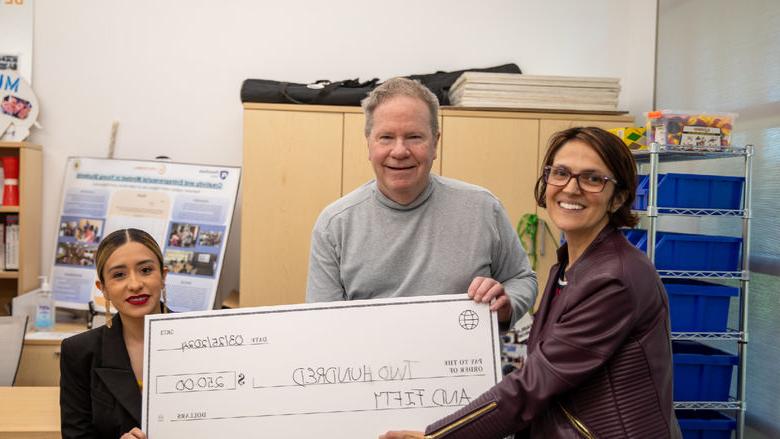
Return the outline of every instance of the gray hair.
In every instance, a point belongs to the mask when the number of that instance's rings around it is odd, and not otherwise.
[[[417,81],[399,77],[393,78],[383,83],[370,92],[368,96],[362,100],[361,105],[365,114],[365,127],[364,132],[367,139],[373,127],[373,118],[374,112],[379,105],[397,96],[405,96],[420,99],[429,109],[431,131],[434,138],[438,137],[439,129],[439,102],[437,97],[426,87]]]

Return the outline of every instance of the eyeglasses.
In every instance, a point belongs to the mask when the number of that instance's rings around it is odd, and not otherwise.
[[[576,178],[577,183],[580,189],[585,192],[595,193],[599,193],[603,191],[606,185],[610,181],[617,185],[618,181],[611,177],[602,175],[595,172],[589,171],[576,174],[563,167],[544,166],[544,182],[554,186],[562,187],[566,186],[572,178]]]

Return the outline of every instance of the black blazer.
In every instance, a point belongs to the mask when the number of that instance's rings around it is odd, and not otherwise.
[[[61,431],[63,439],[88,438],[100,438],[115,439],[141,424],[142,395],[132,370],[128,353],[123,339],[121,319],[117,313],[112,320],[112,328],[103,326],[68,338],[62,341],[60,367],[61,372],[60,385]]]

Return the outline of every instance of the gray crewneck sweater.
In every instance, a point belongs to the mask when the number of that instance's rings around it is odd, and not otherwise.
[[[401,205],[384,196],[373,181],[369,182],[326,207],[320,215],[313,229],[309,266],[306,302],[312,302],[465,293],[475,276],[491,277],[503,284],[513,307],[512,325],[533,305],[538,282],[505,211],[498,200],[486,189],[452,179],[431,175],[429,185],[415,201],[408,205]]]

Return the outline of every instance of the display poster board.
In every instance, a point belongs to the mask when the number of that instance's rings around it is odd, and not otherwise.
[[[52,286],[58,306],[86,309],[89,302],[94,301],[100,309],[105,302],[96,286],[95,252],[102,238],[116,229],[139,228],[149,232],[160,244],[169,272],[165,282],[169,308],[176,311],[207,310],[213,308],[239,185],[240,167],[232,167],[174,163],[170,162],[84,158],[70,158],[67,163],[60,209],[54,261],[51,271]]]
[[[142,428],[150,438],[180,437],[195,438],[234,437],[305,438],[374,438],[390,429],[424,430],[428,424],[459,409],[496,384],[501,378],[497,320],[487,304],[477,304],[464,294],[277,306],[205,312],[146,316]]]

